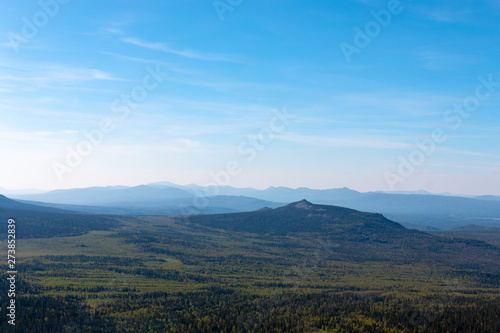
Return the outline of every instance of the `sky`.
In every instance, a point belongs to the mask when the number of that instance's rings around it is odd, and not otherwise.
[[[373,1],[221,0],[113,1],[43,0],[39,1],[0,1],[0,187],[11,189],[36,188],[46,190],[81,187],[143,184],[160,181],[188,184],[265,188],[272,186],[323,188],[347,187],[361,191],[383,190],[445,192],[474,195],[500,194],[500,2],[491,0],[475,1]]]

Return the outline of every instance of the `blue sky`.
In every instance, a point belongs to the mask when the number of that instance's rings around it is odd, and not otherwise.
[[[65,1],[48,0],[40,2],[0,1],[0,187],[12,189],[35,188],[48,189],[116,185],[134,185],[163,180],[182,184],[195,183],[202,185],[216,182],[211,175],[227,172],[227,162],[236,160],[239,169],[223,182],[236,187],[303,186],[314,188],[348,187],[358,190],[422,190],[468,194],[500,194],[500,3],[496,1],[322,1],[219,1],[216,6],[210,0],[156,1]],[[68,150],[85,146],[85,132],[99,130],[102,119],[113,119],[114,128],[75,165],[67,164]],[[118,120],[117,110],[127,105],[122,96],[145,91],[143,79],[152,85],[151,71],[161,71],[161,79],[136,102],[124,119]],[[447,137],[424,152],[415,142],[429,140],[437,128]],[[277,130],[270,130],[270,123],[279,112],[295,116]],[[357,31],[368,29],[368,45],[356,44]],[[453,105],[472,102],[472,112],[456,113]],[[390,18],[383,27],[371,13],[389,12]],[[346,58],[342,44],[358,48]],[[477,99],[478,88],[484,98]]]

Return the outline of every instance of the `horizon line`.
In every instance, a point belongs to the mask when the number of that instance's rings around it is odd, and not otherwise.
[[[39,192],[37,193],[18,194],[21,195],[30,195],[46,193],[55,191],[97,188],[104,188],[117,187],[132,188],[142,186],[149,186],[164,183],[168,183],[172,185],[171,187],[176,186],[185,187],[194,186],[203,188],[216,186],[219,187],[228,187],[236,189],[251,189],[260,191],[264,191],[273,188],[285,188],[293,190],[304,189],[320,191],[327,190],[336,190],[345,189],[365,194],[372,193],[404,194],[436,195],[447,196],[469,197],[492,196],[500,196],[500,194],[470,194],[446,192],[433,192],[421,189],[415,190],[376,190],[362,191],[347,187],[348,186],[340,187],[315,188],[304,186],[295,187],[285,186],[278,186],[272,185],[264,188],[254,187],[239,187],[228,185],[223,185],[209,184],[204,186],[195,183],[181,184],[168,181],[154,181],[156,182],[142,183],[135,185],[123,185],[119,184],[113,185],[101,185],[82,187],[55,188],[51,189],[31,188],[9,189],[0,186],[0,194],[7,196],[3,191],[12,192]],[[168,184],[163,186],[168,187]]]

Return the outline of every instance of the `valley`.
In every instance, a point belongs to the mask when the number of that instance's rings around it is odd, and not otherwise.
[[[465,331],[481,323],[483,332],[495,332],[500,326],[500,247],[478,240],[450,238],[407,229],[379,214],[361,212],[346,208],[313,204],[307,201],[300,201],[278,208],[242,213],[171,217],[165,216],[132,216],[80,214],[55,210],[42,213],[34,206],[17,206],[17,210],[0,209],[1,219],[15,213],[19,228],[18,297],[20,308],[18,332],[135,332],[142,331],[163,332],[281,332],[335,332],[340,331],[419,332]],[[46,227],[37,232],[28,231],[41,225]]]

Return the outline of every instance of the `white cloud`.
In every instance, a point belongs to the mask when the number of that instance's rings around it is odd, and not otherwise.
[[[124,79],[118,78],[111,74],[101,70],[92,68],[64,67],[66,66],[49,66],[40,64],[39,68],[33,69],[26,73],[17,71],[14,73],[0,76],[1,85],[18,84],[22,84],[23,86],[37,84],[61,83],[78,82],[98,80],[111,81],[130,81]]]
[[[197,52],[190,50],[179,50],[169,47],[166,43],[144,41],[137,38],[128,37],[126,38],[121,38],[122,42],[134,45],[143,48],[177,55],[189,58],[210,61],[219,61],[240,63],[243,61],[234,56],[218,54],[202,53]]]
[[[449,23],[464,22],[471,13],[469,10],[457,11],[446,10],[442,9],[436,10],[430,10],[423,12],[424,15],[433,20],[437,22]]]
[[[448,54],[443,52],[433,51],[426,51],[421,54],[421,58],[423,63],[422,68],[429,70],[436,71],[453,71],[464,66],[472,65],[476,62],[474,60],[467,56],[456,54]]]
[[[275,137],[280,140],[300,143],[312,146],[325,147],[334,147],[367,148],[390,149],[413,149],[414,145],[406,143],[393,141],[394,140],[384,140],[371,137],[362,138],[340,137],[308,135],[293,134],[282,134]]]
[[[201,142],[189,139],[181,138],[180,139],[176,139],[176,143],[177,142],[183,145],[188,148],[195,148],[199,146]]]

